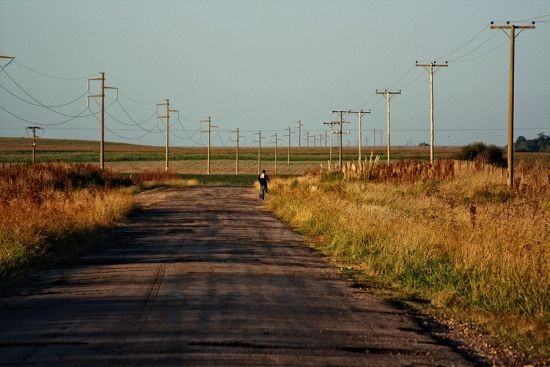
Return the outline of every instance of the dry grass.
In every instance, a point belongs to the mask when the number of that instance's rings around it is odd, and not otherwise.
[[[550,193],[547,170],[532,170],[519,177],[514,191],[509,191],[499,169],[450,161],[437,163],[433,168],[417,162],[401,162],[391,166],[373,164],[344,170],[344,181],[339,174],[324,171],[298,179],[274,180],[268,205],[285,220],[309,234],[321,238],[322,249],[342,262],[351,264],[367,275],[398,285],[401,289],[424,296],[435,307],[455,310],[457,314],[468,315],[489,330],[531,352],[548,356],[550,352]]]
[[[131,190],[113,188],[119,181],[109,172],[103,173],[93,166],[81,165],[72,166],[66,165],[32,165],[7,168],[0,171],[0,247],[0,277],[9,276],[61,246],[76,247],[74,239],[85,234],[89,234],[111,226],[126,216],[134,207]]]

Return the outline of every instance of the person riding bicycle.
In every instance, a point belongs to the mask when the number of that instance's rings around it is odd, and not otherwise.
[[[262,201],[265,197],[265,193],[269,192],[268,191],[268,182],[270,182],[270,180],[265,170],[262,170],[262,172],[258,177],[258,181],[260,184],[260,188],[259,197]]]

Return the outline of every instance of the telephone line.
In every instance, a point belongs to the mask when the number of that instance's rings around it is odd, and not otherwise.
[[[40,107],[43,107],[53,112],[66,117],[75,117],[74,115],[70,115],[57,111],[45,104],[40,101],[34,97],[28,92],[14,79],[11,76],[5,69],[6,68],[2,68],[4,72],[5,75],[22,91],[29,97],[34,101],[39,104],[40,104]]]
[[[472,61],[492,53],[497,50],[501,48],[508,43],[508,41],[504,41],[504,42],[500,44],[496,47],[486,52],[481,54],[467,59],[460,60],[456,60],[453,62],[457,63],[460,63]]]
[[[64,124],[69,122],[77,118],[82,117],[88,117],[96,114],[81,115],[89,108],[85,108],[80,114],[63,121],[54,123],[40,123],[29,120],[21,117],[13,113],[1,106],[0,105],[0,109],[1,109],[12,116],[22,121],[32,124],[43,126],[52,126]]]
[[[132,102],[137,103],[135,104],[148,105],[156,105],[156,102],[145,102],[135,99],[131,97],[130,97],[121,91],[119,91],[120,95],[121,95],[126,98]]]
[[[462,58],[471,54],[479,49],[487,43],[493,38],[495,37],[497,33],[495,31],[489,38],[479,45],[473,49],[468,52],[464,54],[448,60],[449,61],[456,61],[461,59]]]
[[[27,100],[22,97],[11,91],[7,88],[0,84],[0,88],[1,88],[14,97],[20,100],[25,103],[35,106],[40,107],[45,107],[44,105],[38,104]],[[46,106],[51,108],[58,107],[63,107],[73,103],[81,99],[87,94],[90,92],[87,89],[84,93],[72,100],[66,103],[58,105],[52,105]]]
[[[449,57],[451,55],[459,51],[465,47],[487,30],[487,28],[485,24],[484,24],[480,31],[477,33],[465,43],[459,47],[452,51],[444,55],[433,58],[431,59],[445,59]]]
[[[58,77],[54,76],[41,72],[40,72],[22,64],[16,60],[15,59],[14,63],[23,68],[38,75],[48,78],[52,79],[69,81],[78,80],[84,80],[94,76],[96,74],[87,75],[89,76],[73,77],[70,78],[66,77]]]
[[[119,99],[116,99],[116,101],[122,110],[125,114],[135,125],[140,126],[154,118],[157,114],[157,111],[156,111],[150,116],[146,119],[142,121],[138,122],[130,115],[120,102]]]

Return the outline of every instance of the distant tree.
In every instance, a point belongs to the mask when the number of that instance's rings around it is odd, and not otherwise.
[[[550,137],[541,132],[537,136],[537,138],[533,139],[526,139],[525,137],[521,136],[518,137],[515,144],[515,150],[521,152],[550,152]]]
[[[463,160],[473,160],[494,165],[500,166],[504,166],[506,162],[503,157],[502,150],[498,147],[494,145],[487,145],[481,142],[476,142],[463,146],[459,154],[458,152],[457,158]]]
[[[425,142],[422,142],[418,145],[422,147],[429,146],[429,144]]]

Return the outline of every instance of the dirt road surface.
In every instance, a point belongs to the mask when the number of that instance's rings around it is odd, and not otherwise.
[[[0,366],[187,366],[200,365],[237,366],[366,366],[428,365],[455,366],[482,364],[457,348],[437,337],[404,310],[394,307],[361,290],[350,287],[348,282],[318,254],[309,248],[299,236],[261,207],[255,195],[247,188],[214,187],[157,190],[140,195],[144,210],[131,221],[105,236],[83,255],[51,269],[34,274],[28,286],[17,288],[0,300]]]

